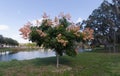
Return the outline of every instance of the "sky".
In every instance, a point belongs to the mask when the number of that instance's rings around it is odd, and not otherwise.
[[[28,40],[24,40],[20,34],[19,29],[24,26],[24,24],[28,22],[29,21],[33,21],[39,19],[41,19],[44,12],[46,12],[52,19],[54,16],[58,16],[60,12],[68,13],[72,16],[71,20],[74,22],[80,21],[88,18],[88,17],[92,12],[94,9],[98,8],[103,1],[104,0],[0,0],[0,35],[4,35],[2,36],[12,38],[16,40],[20,43],[24,43],[28,42]],[[111,2],[111,0],[107,0],[110,2]]]

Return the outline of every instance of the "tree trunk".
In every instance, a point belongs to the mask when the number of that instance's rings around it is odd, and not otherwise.
[[[57,52],[56,52],[57,64],[56,65],[58,69],[59,67],[59,56]]]

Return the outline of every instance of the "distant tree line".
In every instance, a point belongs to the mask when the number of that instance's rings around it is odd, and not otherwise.
[[[16,46],[20,44],[15,40],[11,38],[3,37],[1,34],[0,36],[0,47],[3,47],[3,45],[14,46]]]
[[[112,2],[111,3],[106,0],[104,0],[101,4],[97,9],[93,10],[92,14],[88,17],[88,19],[83,21],[82,23],[85,27],[89,27],[93,29],[94,29],[94,39],[92,43],[92,44],[96,46],[103,45],[107,46],[110,45],[116,44],[120,44],[120,0],[112,0]]]

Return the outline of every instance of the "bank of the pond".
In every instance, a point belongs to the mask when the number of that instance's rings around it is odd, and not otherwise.
[[[0,52],[3,51],[15,51],[13,52],[21,51],[25,51],[28,50],[26,51],[37,50],[41,48],[26,48],[18,47],[14,47],[8,48],[10,47],[6,47],[4,48],[0,48]]]
[[[92,53],[88,52],[90,53],[81,53],[75,57],[71,57],[65,56],[60,57],[60,64],[62,65],[58,69],[55,67],[56,59],[55,57],[44,58],[40,58],[29,60],[20,61],[14,60],[7,62],[0,62],[0,76],[120,76],[120,54],[100,53]]]

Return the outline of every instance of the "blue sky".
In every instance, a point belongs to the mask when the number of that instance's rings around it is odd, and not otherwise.
[[[103,1],[104,0],[0,0],[0,34],[4,35],[3,36],[12,38],[16,40],[21,43],[29,42],[21,38],[19,30],[26,22],[31,21],[38,19],[41,19],[41,17],[43,13],[44,12],[45,12],[49,15],[50,15],[51,18],[57,15],[61,12],[68,13],[70,13],[72,17],[71,19],[75,22],[80,18],[81,19],[87,19],[88,17],[96,7],[97,9]],[[109,2],[112,0],[108,0]]]

